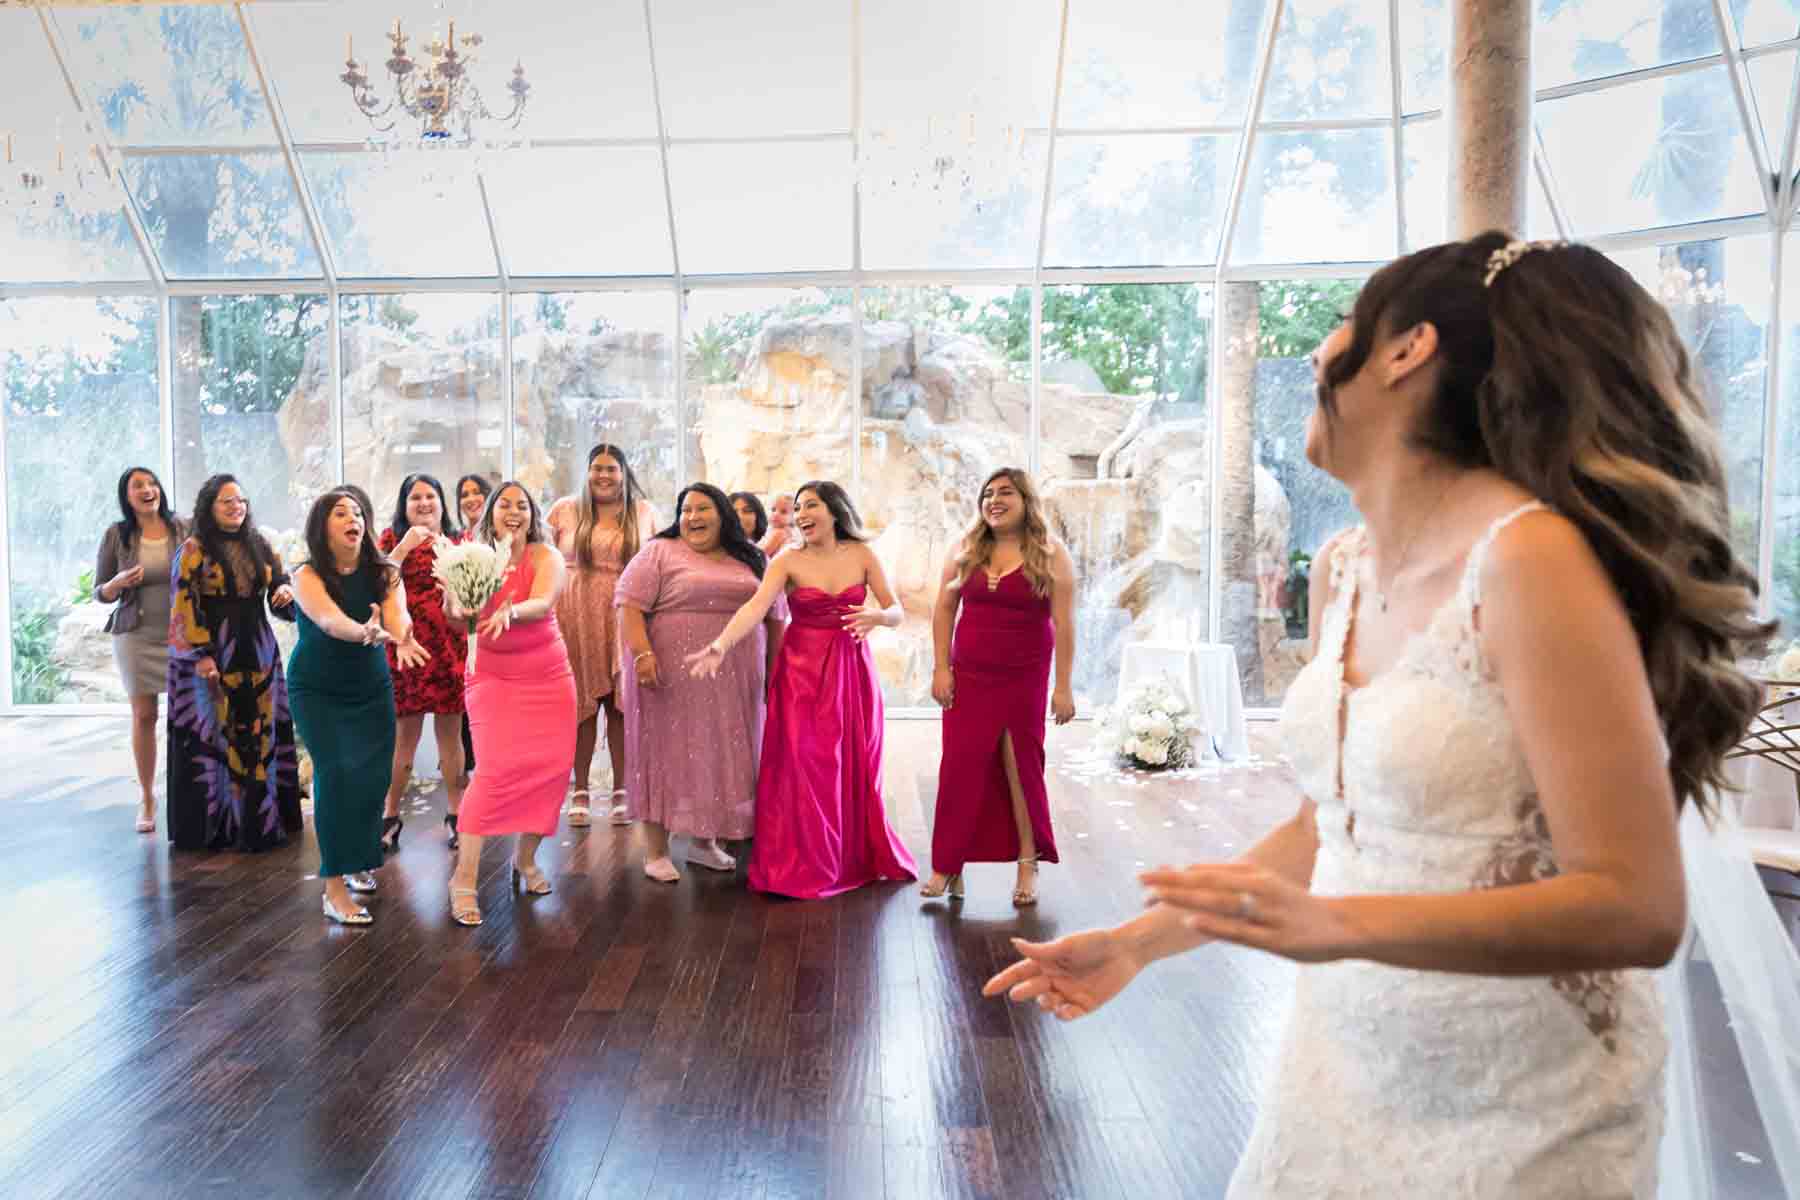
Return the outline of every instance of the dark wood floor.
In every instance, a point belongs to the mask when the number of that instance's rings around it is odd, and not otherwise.
[[[0,1195],[10,1197],[364,1196],[373,1197],[1218,1197],[1254,1118],[1255,1096],[1284,1019],[1293,968],[1240,950],[1212,949],[1155,969],[1099,1016],[1067,1027],[977,995],[978,984],[1009,956],[1009,936],[1040,938],[1119,919],[1140,905],[1133,872],[1142,864],[1233,854],[1292,808],[1291,786],[1281,769],[1231,771],[1199,783],[1129,785],[1068,766],[1087,729],[1056,731],[1051,792],[1064,863],[1044,870],[1041,907],[1021,914],[1010,907],[1010,867],[973,868],[960,911],[921,901],[912,887],[873,887],[827,902],[795,903],[749,894],[738,879],[691,870],[675,888],[644,880],[629,832],[602,826],[545,845],[555,895],[521,900],[508,895],[504,845],[491,846],[482,871],[483,928],[463,930],[447,921],[440,795],[408,823],[401,853],[382,871],[372,928],[342,929],[321,920],[311,842],[262,856],[171,854],[163,839],[134,836],[121,721],[33,717],[0,722],[0,854],[15,885],[0,907],[6,943],[0,1023]],[[937,726],[891,724],[886,785],[898,825],[922,863],[927,857]],[[1768,1169],[1742,1164],[1743,1195],[1762,1195]],[[1721,1154],[1756,1150],[1754,1131],[1721,1138]]]

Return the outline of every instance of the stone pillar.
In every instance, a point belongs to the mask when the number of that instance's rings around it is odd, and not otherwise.
[[[1254,282],[1224,283],[1220,317],[1223,343],[1217,401],[1222,405],[1220,471],[1220,526],[1213,535],[1220,539],[1221,584],[1217,589],[1221,604],[1221,640],[1236,647],[1246,705],[1259,706],[1265,703],[1263,662],[1258,630],[1258,578],[1255,537],[1255,383],[1260,335],[1260,285]]]
[[[1522,235],[1526,227],[1531,165],[1533,96],[1530,63],[1534,0],[1452,0],[1449,96],[1450,167],[1448,211],[1452,214],[1451,237],[1466,238],[1494,228]]]

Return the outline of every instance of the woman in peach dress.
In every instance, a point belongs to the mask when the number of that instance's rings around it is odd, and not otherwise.
[[[605,711],[607,748],[612,772],[611,820],[614,825],[630,825],[625,795],[624,720],[615,695],[620,655],[613,595],[621,572],[657,525],[622,448],[603,442],[588,452],[585,486],[579,495],[562,498],[550,508],[546,522],[567,569],[567,581],[556,604],[556,616],[576,680],[577,696],[574,789],[570,797],[569,824],[578,827],[590,824],[589,774],[598,736],[599,713]]]

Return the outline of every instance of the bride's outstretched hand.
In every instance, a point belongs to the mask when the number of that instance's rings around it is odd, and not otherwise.
[[[1142,873],[1139,877],[1146,889],[1146,902],[1166,904],[1185,911],[1184,926],[1209,937],[1271,952],[1301,962],[1324,962],[1358,955],[1368,942],[1338,902],[1297,885],[1279,873],[1249,861],[1198,865],[1185,868],[1163,867]]]
[[[1039,1007],[1066,1021],[1090,1014],[1112,998],[1134,979],[1144,965],[1128,947],[1125,938],[1112,929],[1101,929],[1075,934],[1046,943],[1031,943],[1015,937],[1011,942],[1024,958],[992,977],[983,988],[983,996],[994,997],[1004,992],[1014,1003],[1036,1002]]]

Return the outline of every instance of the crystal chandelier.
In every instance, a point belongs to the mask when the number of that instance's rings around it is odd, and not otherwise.
[[[91,144],[81,151],[70,151],[59,134],[52,149],[33,157],[21,144],[16,134],[8,132],[0,140],[0,209],[39,216],[61,211],[77,216],[90,216],[116,206],[119,201],[99,146]]]
[[[477,122],[493,121],[515,129],[522,118],[531,86],[526,80],[522,64],[516,64],[506,88],[513,105],[504,115],[490,111],[468,71],[476,64],[483,41],[479,34],[457,35],[455,21],[450,20],[448,38],[433,37],[423,48],[426,61],[415,60],[408,51],[408,37],[398,19],[387,36],[392,54],[384,64],[392,85],[392,96],[384,101],[375,94],[369,77],[354,56],[353,39],[346,38],[346,70],[339,78],[351,91],[353,102],[379,132],[390,132],[402,115],[420,121],[420,145],[445,145],[455,138],[463,147],[474,144]]]

